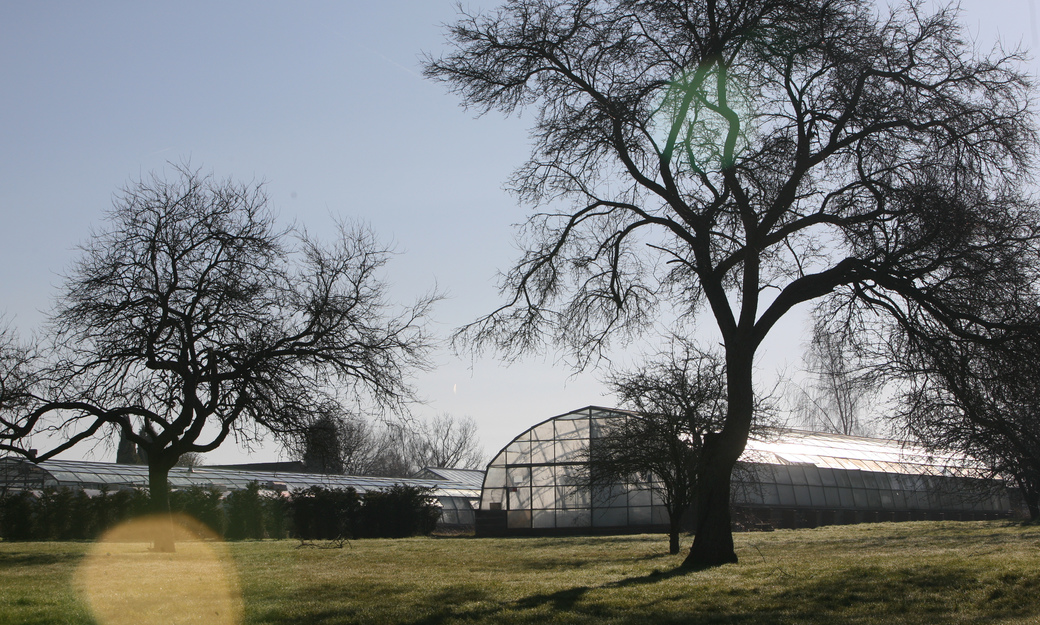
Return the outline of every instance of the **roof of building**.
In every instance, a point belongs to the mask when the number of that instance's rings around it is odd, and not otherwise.
[[[818,467],[903,474],[990,477],[983,464],[961,453],[929,451],[922,446],[895,440],[842,435],[782,428],[759,431],[750,437],[740,460],[746,462],[780,465],[810,464]],[[637,413],[627,410],[594,406],[588,406],[537,423],[521,433],[492,458],[491,466],[517,463],[543,463],[551,456],[555,462],[581,462],[583,456],[578,452],[595,430],[592,424],[603,424],[620,417],[638,417]],[[547,452],[543,441],[556,440],[570,449],[566,454],[557,449],[552,455]]]
[[[435,467],[426,467],[415,476],[421,479],[428,479],[443,480],[467,484],[474,488],[479,489],[482,487],[485,474],[485,470],[473,469],[466,469]]]
[[[174,467],[169,474],[169,485],[174,489],[196,486],[213,486],[222,490],[237,490],[245,488],[252,482],[257,482],[262,488],[280,491],[292,491],[315,486],[330,488],[353,488],[361,493],[386,489],[398,484],[431,488],[435,497],[479,498],[480,489],[471,483],[440,479],[390,478],[262,471],[251,471],[203,467],[190,468]],[[0,458],[0,481],[14,488],[36,488],[65,486],[96,489],[102,487],[114,489],[122,487],[144,488],[148,483],[148,466],[69,460],[49,460],[34,464],[21,458]]]

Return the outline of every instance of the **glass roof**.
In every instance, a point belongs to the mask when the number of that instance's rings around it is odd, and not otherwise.
[[[961,454],[950,452],[941,453],[931,452],[922,447],[890,440],[791,430],[774,431],[768,436],[750,438],[741,460],[769,464],[810,464],[818,467],[893,473],[930,475],[947,473],[951,474],[983,476],[987,474],[982,464]]]
[[[786,429],[769,431],[748,440],[741,462],[783,465],[806,464],[824,468],[918,475],[952,475],[978,477],[989,477],[984,465],[962,454],[951,452],[942,453],[930,452],[922,447],[886,439],[879,439]],[[636,415],[630,411],[591,406],[539,422],[519,435],[493,458],[489,466],[505,466],[521,463],[540,464],[539,459],[532,456],[534,443],[545,440],[584,439],[594,435],[595,424],[606,419]],[[577,457],[564,459],[558,452],[555,463],[579,461]],[[568,425],[582,420],[593,425]],[[554,463],[545,457],[544,462]]]
[[[174,489],[196,486],[214,486],[223,490],[237,490],[245,488],[252,482],[256,482],[263,488],[282,491],[291,491],[316,486],[331,488],[352,487],[360,493],[389,488],[397,484],[432,488],[434,496],[479,498],[480,488],[466,482],[444,479],[410,479],[255,471],[207,468],[203,466],[192,468],[174,467],[169,474],[170,487]],[[34,465],[46,472],[42,486],[77,486],[91,488],[106,485],[113,487],[148,487],[148,466],[68,460],[47,460]],[[1,458],[0,463],[0,480],[4,477],[5,472],[26,465],[33,466],[27,461],[14,458]]]

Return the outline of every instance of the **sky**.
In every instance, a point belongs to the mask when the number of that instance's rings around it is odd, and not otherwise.
[[[454,0],[350,0],[289,3],[253,0],[153,2],[40,2],[0,2],[0,314],[24,337],[41,331],[63,274],[124,185],[180,162],[241,181],[264,181],[278,219],[320,234],[341,218],[366,223],[398,252],[387,269],[395,298],[404,304],[435,287],[448,295],[434,310],[435,331],[442,337],[500,304],[495,277],[518,257],[513,227],[529,214],[503,187],[508,177],[527,158],[530,117],[474,116],[444,86],[421,78],[421,54],[440,54],[446,26],[457,18]],[[492,356],[456,355],[446,348],[434,353],[434,370],[414,376],[414,384],[425,402],[412,410],[418,419],[446,413],[474,418],[489,456],[536,422],[583,406],[615,403],[601,385],[602,369],[574,373],[551,348],[509,366]],[[979,47],[987,50],[998,37],[1005,45],[1038,47],[1035,0],[962,0],[962,20]],[[775,328],[758,364],[766,379],[798,368],[807,326],[797,315]],[[247,450],[230,443],[205,457],[207,464],[285,459],[273,443]],[[115,452],[104,446],[76,448],[61,457],[111,460]],[[498,0],[465,0],[467,9],[493,9]],[[618,355],[622,362],[639,360],[635,351]],[[1035,59],[1024,68],[1037,75]]]

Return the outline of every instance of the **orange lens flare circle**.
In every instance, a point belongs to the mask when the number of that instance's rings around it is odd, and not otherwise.
[[[243,621],[243,609],[236,571],[225,544],[204,525],[188,517],[175,515],[172,521],[170,516],[143,517],[124,523],[105,533],[91,548],[75,576],[77,589],[87,602],[96,620],[103,625],[189,624],[236,625]],[[171,538],[176,542],[174,552],[155,552],[149,546],[159,537]]]

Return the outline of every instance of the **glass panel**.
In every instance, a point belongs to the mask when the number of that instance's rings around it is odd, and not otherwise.
[[[802,484],[796,484],[794,487],[795,501],[798,506],[811,507],[812,503],[809,492],[809,486]]]
[[[587,457],[587,450],[588,441],[584,439],[573,439],[571,440],[559,440],[555,442],[556,456],[556,462],[564,463],[565,462],[575,463],[584,462]]]
[[[828,506],[827,500],[825,496],[825,489],[821,486],[809,486],[811,500],[814,507],[824,507]]]
[[[845,508],[854,508],[854,501],[851,488],[839,488],[837,489],[840,501],[840,507]]]
[[[607,507],[605,508],[597,508],[592,511],[592,525],[596,527],[602,527],[623,526],[628,524],[628,507]]]
[[[807,466],[803,468],[807,483],[812,486],[820,486],[823,484],[819,469],[814,466]]]
[[[629,508],[629,525],[650,525],[652,522],[651,506],[634,506]]]
[[[649,489],[634,487],[629,488],[628,506],[647,506],[651,505],[651,498]]]
[[[791,483],[795,485],[806,484],[806,480],[804,470],[802,466],[790,466],[786,468],[790,475]]]
[[[491,488],[504,487],[506,480],[506,470],[503,468],[493,466],[488,468],[484,484],[485,488]]]
[[[821,481],[824,486],[836,486],[838,485],[834,469],[818,469]]]
[[[585,489],[580,487],[567,485],[557,486],[557,505],[562,508],[571,509],[585,509],[590,507],[589,492]]]
[[[875,472],[863,472],[862,476],[865,487],[869,489],[875,489],[879,487],[879,483],[876,476]]]
[[[763,503],[767,505],[779,505],[780,499],[778,492],[777,485],[773,483],[763,483],[761,490]]]
[[[792,506],[796,505],[794,490],[793,486],[789,484],[778,484],[777,486],[779,497],[779,505],[786,506]]]
[[[764,504],[763,493],[763,489],[761,485],[749,485],[733,490],[733,502],[739,504],[743,503],[750,504]],[[775,486],[773,489],[775,495]]]
[[[586,418],[578,419],[558,419],[554,421],[556,428],[556,439],[589,439],[589,420]]]
[[[601,417],[592,419],[592,424],[591,435],[595,437],[601,436],[619,423],[619,418],[603,418]]]
[[[569,527],[589,527],[591,524],[591,512],[586,508],[585,510],[560,510],[556,512],[556,526],[560,528]]]
[[[531,528],[531,510],[519,510],[517,511],[509,511],[507,514],[507,528],[515,529]]]
[[[572,484],[577,485],[581,484],[585,481],[583,473],[583,468],[579,466],[569,465],[557,465],[556,468],[557,483],[561,485],[568,485]]]
[[[553,421],[549,421],[534,428],[531,433],[533,440],[542,440],[540,441],[553,440],[555,437],[555,430]]]
[[[551,463],[555,461],[554,446],[554,441],[550,440],[546,441],[536,441],[532,443],[531,456],[531,462],[545,464]]]
[[[523,510],[531,508],[531,487],[515,487],[509,490],[509,510]]]
[[[865,486],[862,472],[858,471],[850,471],[846,473],[853,488],[864,488]]]
[[[556,525],[556,514],[554,510],[532,510],[532,528],[554,528]]]
[[[533,486],[547,486],[551,487],[555,485],[554,471],[552,466],[536,466],[531,468],[531,482]]]
[[[843,470],[834,470],[833,473],[839,488],[851,488],[852,486],[849,479],[849,475],[847,471]]]
[[[552,485],[548,486],[536,486],[531,489],[532,495],[532,500],[531,507],[535,509],[556,508],[556,488]]]
[[[880,509],[883,507],[881,497],[877,489],[867,489],[866,492],[868,507],[872,509]]]
[[[852,489],[854,503],[856,508],[864,509],[868,508],[868,503],[866,494],[866,490],[861,488]]]
[[[662,483],[655,483],[651,491],[651,504],[657,506],[661,506],[665,505],[665,500],[666,492]]]
[[[519,441],[513,444],[507,452],[507,465],[522,464],[529,464],[531,461],[531,442]]]
[[[531,467],[510,467],[507,471],[507,478],[506,485],[510,487],[527,486],[531,484]]]

